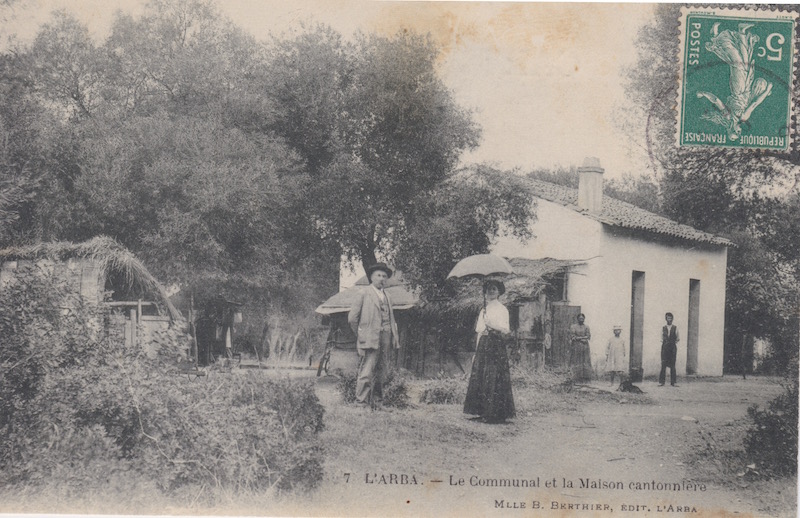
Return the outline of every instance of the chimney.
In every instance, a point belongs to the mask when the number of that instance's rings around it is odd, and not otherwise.
[[[578,168],[579,179],[578,196],[578,206],[582,209],[595,213],[600,213],[602,209],[603,187],[603,177],[604,169],[601,167],[599,159],[594,157],[586,157],[582,166]]]

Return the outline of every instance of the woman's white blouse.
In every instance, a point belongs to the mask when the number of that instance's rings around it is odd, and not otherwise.
[[[504,333],[510,333],[509,314],[507,308],[497,300],[493,300],[486,304],[486,308],[481,310],[477,319],[475,331],[480,335],[487,331],[487,328],[495,329]]]

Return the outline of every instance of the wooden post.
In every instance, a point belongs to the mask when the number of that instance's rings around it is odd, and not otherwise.
[[[405,343],[407,339],[407,327],[405,321],[402,324],[398,323],[398,341],[400,346],[397,352],[396,363],[402,368],[406,368],[406,345]]]
[[[137,316],[136,309],[130,309],[129,314],[130,319],[131,335],[131,346],[136,348],[137,342],[137,323],[138,321]]]
[[[196,329],[194,315],[194,304],[193,291],[190,296],[190,308],[189,317],[190,323],[191,345],[192,350],[191,351],[192,358],[194,359],[195,365],[195,369],[199,369],[199,356],[197,340],[196,335]]]
[[[258,361],[260,367],[262,361],[262,351],[264,351],[264,348],[267,343],[268,332],[269,330],[269,325],[268,321],[265,321],[264,326],[262,332],[260,341],[257,347],[255,347]]]
[[[740,352],[740,363],[742,371],[742,376],[746,381],[746,376],[747,366],[746,357],[745,350],[746,352],[747,334],[743,332],[742,337],[742,344]]]

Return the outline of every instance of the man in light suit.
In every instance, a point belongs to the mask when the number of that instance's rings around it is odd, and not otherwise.
[[[393,349],[399,349],[398,331],[389,296],[384,290],[386,282],[394,272],[384,263],[378,263],[367,268],[367,274],[371,284],[363,289],[352,305],[348,317],[349,323],[357,337],[357,348],[361,361],[356,388],[356,401],[363,404],[370,404],[382,398],[382,385],[392,357]]]

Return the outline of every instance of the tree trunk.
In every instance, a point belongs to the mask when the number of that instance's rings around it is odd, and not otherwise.
[[[263,353],[266,343],[267,345],[267,340],[269,328],[268,322],[265,322],[264,325],[259,343],[256,347],[256,352],[258,361],[260,366],[262,360]]]
[[[743,379],[746,379],[747,366],[746,363],[746,355],[745,353],[747,341],[747,336],[744,332],[742,335],[742,345],[740,353],[740,363],[742,371],[742,375]]]
[[[377,263],[378,262],[375,253],[374,248],[370,248],[365,246],[359,250],[359,254],[365,273],[369,267]]]

